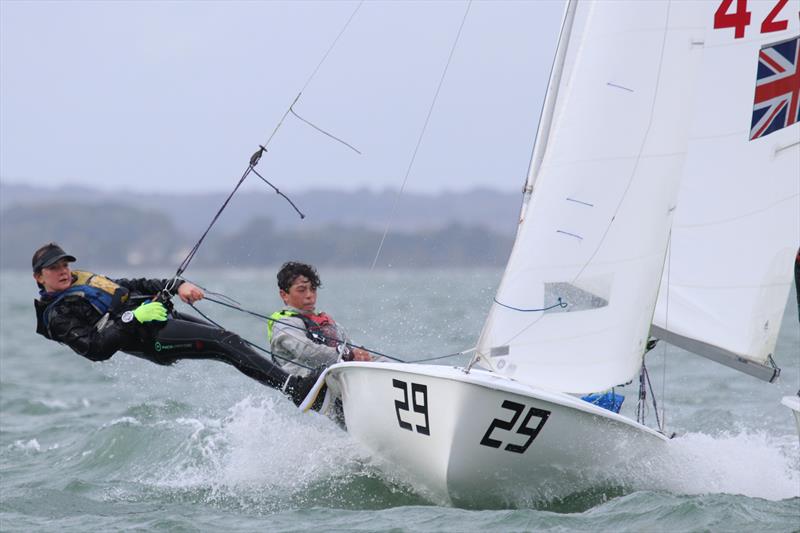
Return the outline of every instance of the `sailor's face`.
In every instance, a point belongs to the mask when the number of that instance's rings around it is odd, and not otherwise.
[[[68,289],[72,283],[72,277],[69,263],[65,258],[50,266],[42,268],[38,274],[33,274],[37,282],[44,286],[46,292],[58,292]]]
[[[291,285],[288,292],[280,289],[280,295],[285,304],[304,311],[313,312],[315,308],[317,296],[317,289],[313,287],[310,281],[304,276],[298,276]]]

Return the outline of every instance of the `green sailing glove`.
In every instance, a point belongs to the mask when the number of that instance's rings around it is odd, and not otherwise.
[[[149,302],[141,305],[132,312],[138,322],[143,323],[154,321],[167,321],[167,311],[161,302]]]

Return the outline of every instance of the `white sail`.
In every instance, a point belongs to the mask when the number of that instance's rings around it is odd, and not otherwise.
[[[796,6],[773,18],[788,21],[786,30],[758,33],[760,21],[766,20],[774,3],[749,2],[752,24],[743,37],[736,38],[733,29],[710,31],[706,43],[694,125],[683,178],[653,328],[655,336],[771,382],[778,374],[770,362],[790,290],[794,260],[800,241],[800,124],[796,123],[768,134],[765,121],[773,111],[781,112],[780,104],[757,114],[753,125],[756,79],[760,58],[777,65],[774,76],[766,76],[761,83],[789,84],[784,112],[798,114],[799,87],[797,37],[800,32]],[[769,46],[776,43],[784,43],[782,50],[794,57],[793,65]]]
[[[549,93],[549,119],[540,129],[528,180],[533,192],[528,196],[512,254],[478,344],[477,357],[482,364],[499,373],[533,385],[574,393],[602,390],[627,381],[639,371],[661,276],[670,223],[685,155],[696,67],[702,55],[705,6],[692,2],[601,2],[572,2],[564,21],[572,26],[558,46],[562,63],[556,66]]]

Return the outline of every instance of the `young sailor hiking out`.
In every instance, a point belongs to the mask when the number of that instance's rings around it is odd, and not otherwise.
[[[316,312],[317,289],[322,285],[316,270],[312,265],[296,262],[286,262],[277,274],[277,280],[280,296],[285,306],[271,315],[267,328],[271,352],[287,361],[282,365],[285,371],[306,375],[313,369],[325,368],[341,360],[356,361],[371,361],[372,357],[367,351],[360,348],[348,346],[346,337],[332,318],[324,312]],[[295,362],[302,363],[299,367]]]
[[[269,317],[267,329],[272,355],[284,361],[282,366],[285,371],[305,375],[314,375],[340,361],[372,361],[373,357],[364,349],[349,345],[346,335],[330,316],[323,312],[316,312],[317,289],[322,285],[315,267],[297,262],[286,262],[277,273],[279,295],[285,305]],[[345,423],[340,401],[326,402],[326,385],[313,390],[307,402],[312,409],[322,412],[344,427]]]
[[[40,290],[40,299],[35,300],[38,333],[49,339],[65,344],[78,354],[93,361],[108,360],[117,350],[163,365],[170,365],[181,359],[212,359],[230,364],[249,377],[285,393],[298,405],[316,382],[317,373],[311,372],[304,376],[291,375],[267,358],[256,353],[236,334],[200,320],[174,311],[170,313],[157,296],[166,293],[171,297],[177,294],[185,303],[191,304],[205,297],[203,291],[189,282],[177,281],[165,292],[168,281],[155,279],[111,279],[89,272],[70,269],[70,263],[77,260],[53,242],[38,249],[32,257],[33,276]]]

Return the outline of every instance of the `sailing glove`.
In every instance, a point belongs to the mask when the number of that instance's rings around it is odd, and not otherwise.
[[[132,312],[138,322],[143,323],[154,321],[167,321],[167,311],[163,304],[159,302],[149,302],[141,305]]]

